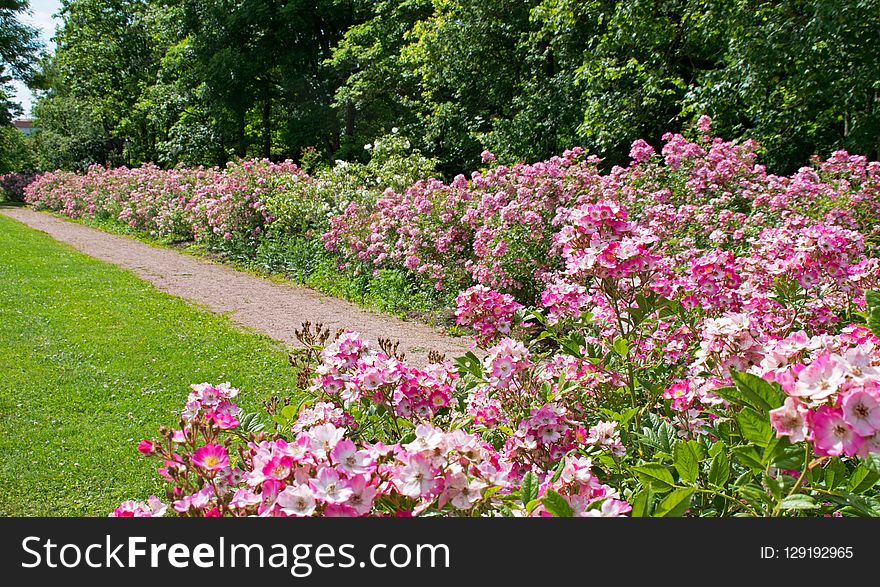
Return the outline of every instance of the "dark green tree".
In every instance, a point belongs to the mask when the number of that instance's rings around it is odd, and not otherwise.
[[[13,116],[21,113],[21,106],[11,100],[12,88],[8,83],[15,79],[27,82],[31,77],[40,46],[36,29],[20,21],[20,17],[28,11],[28,2],[24,0],[0,0],[0,126],[9,124]]]

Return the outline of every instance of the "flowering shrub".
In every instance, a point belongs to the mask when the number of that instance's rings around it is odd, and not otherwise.
[[[484,152],[485,168],[447,183],[435,178],[348,190],[340,199],[327,198],[326,185],[288,164],[242,163],[223,170],[90,170],[86,176],[46,174],[26,189],[28,201],[75,216],[105,214],[144,229],[181,233],[224,247],[262,247],[271,234],[300,234],[345,268],[367,275],[394,270],[418,286],[455,293],[456,322],[474,329],[476,352],[416,370],[383,346],[377,351],[353,334],[312,342],[300,368],[301,388],[317,401],[300,409],[288,406],[271,415],[277,429],[248,437],[236,409],[187,404],[194,417],[153,445],[172,482],[170,510],[191,515],[271,513],[322,515],[587,515],[627,513],[634,515],[880,515],[878,437],[880,419],[880,264],[876,221],[880,205],[880,163],[840,151],[785,178],[770,174],[757,161],[754,142],[738,144],[711,137],[711,120],[703,117],[693,138],[668,132],[658,150],[643,140],[633,144],[630,164],[600,173],[597,159],[576,148],[543,162],[505,167]],[[126,504],[119,513],[144,514],[162,509],[155,504]]]
[[[12,202],[20,202],[24,201],[24,190],[37,176],[35,173],[27,172],[17,173],[0,174],[0,199],[5,199]]]
[[[411,368],[384,345],[378,350],[352,332],[305,334],[305,355],[293,360],[311,399],[298,406],[267,402],[275,430],[269,433],[253,414],[243,415],[232,401],[239,392],[228,385],[193,384],[177,428],[162,430],[162,439],[141,441],[138,451],[162,462],[158,472],[169,484],[165,502],[152,495],[147,502],[125,501],[111,516],[183,515],[188,516],[364,516],[463,515],[467,516],[770,515],[788,514],[879,515],[878,511],[880,387],[879,339],[865,326],[852,326],[835,336],[807,337],[802,331],[760,346],[761,361],[746,371],[727,370],[716,378],[682,379],[666,388],[646,385],[621,370],[640,366],[619,341],[603,358],[546,344],[560,333],[554,328],[524,342],[505,337],[487,348],[483,360],[471,353],[453,362],[440,360],[423,369]],[[641,366],[639,378],[653,370]]]
[[[112,512],[112,516],[161,516],[170,510],[184,516],[323,516],[498,515],[541,516],[551,515],[612,516],[625,514],[630,508],[615,489],[601,482],[590,458],[573,451],[556,461],[530,462],[543,448],[524,446],[522,442],[494,445],[489,434],[480,434],[481,426],[468,431],[460,406],[470,402],[453,384],[460,377],[449,361],[433,364],[426,370],[413,369],[394,357],[373,349],[355,333],[345,332],[321,351],[309,355],[318,362],[301,365],[315,395],[315,402],[295,408],[289,405],[276,415],[276,433],[242,431],[238,408],[229,401],[239,392],[227,385],[193,385],[177,429],[163,429],[163,439],[142,441],[137,450],[162,462],[160,473],[170,485],[166,505],[153,495],[146,503],[128,501]],[[616,451],[613,424],[592,432],[589,442]],[[547,418],[548,406],[531,409],[531,417],[523,424],[534,421],[539,430],[563,424]],[[525,407],[531,402],[521,399],[517,403]]]
[[[244,161],[230,164],[225,168],[180,168],[165,171],[151,165],[131,169],[124,167],[108,169],[93,164],[83,175],[66,172],[44,173],[26,189],[26,201],[35,207],[56,210],[74,218],[85,216],[113,220],[156,237],[174,240],[193,240],[218,245],[232,241],[251,241],[261,233],[272,218],[265,206],[265,195],[284,188],[290,180],[303,174],[291,162]]]

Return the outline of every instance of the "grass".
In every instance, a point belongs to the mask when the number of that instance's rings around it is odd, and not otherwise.
[[[153,493],[163,496],[154,461],[140,456],[134,448],[141,438],[156,438],[159,426],[175,424],[191,383],[228,381],[242,390],[239,403],[246,412],[258,410],[262,401],[272,395],[295,396],[295,378],[282,345],[158,290],[130,273],[81,254],[71,248],[4,216],[0,216],[0,460],[0,516],[56,516],[105,515],[126,498],[144,499]]]

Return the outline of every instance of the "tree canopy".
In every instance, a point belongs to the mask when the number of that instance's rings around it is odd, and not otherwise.
[[[21,113],[21,107],[12,100],[10,82],[15,79],[26,81],[30,80],[40,46],[36,29],[22,22],[21,17],[28,9],[28,2],[24,0],[0,0],[0,125],[8,125],[13,116]]]
[[[880,158],[880,0],[482,0],[64,0],[55,54],[42,61],[33,85],[41,91],[37,109],[41,166],[77,168],[92,163],[221,164],[235,157],[294,158],[316,150],[325,160],[366,158],[364,146],[396,127],[448,175],[474,168],[487,147],[504,162],[536,160],[579,145],[604,158],[605,166],[626,161],[630,143],[638,137],[658,144],[665,129],[690,127],[703,113],[713,117],[715,129],[726,138],[756,137],[769,168],[784,173],[805,164],[812,153],[826,154],[838,147]],[[0,1],[0,49],[5,71],[24,76],[33,62],[33,32],[10,19],[25,3]]]

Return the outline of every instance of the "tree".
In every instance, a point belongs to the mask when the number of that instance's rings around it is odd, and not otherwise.
[[[707,72],[687,100],[686,108],[691,112],[704,111],[716,117],[718,129],[730,136],[751,135],[762,143],[764,156],[770,167],[780,172],[788,172],[803,164],[812,153],[829,154],[833,149],[844,148],[880,159],[880,0],[849,0],[837,2],[822,0],[779,0],[757,3],[738,0],[730,3],[724,22],[725,53],[722,67]]]
[[[19,20],[22,14],[28,11],[28,2],[24,0],[0,0],[0,125],[8,125],[13,116],[21,113],[21,107],[11,100],[11,87],[8,83],[15,79],[29,81],[38,51],[41,46],[38,40],[37,31]]]
[[[104,129],[100,122],[94,118],[87,102],[74,95],[63,79],[53,56],[44,56],[32,81],[32,87],[38,92],[38,98],[34,106],[35,124],[41,129],[31,137],[38,168],[44,170],[68,169],[83,170],[93,163],[106,162],[110,157]]]
[[[135,108],[144,90],[154,83],[160,55],[148,35],[144,20],[147,2],[143,0],[64,0],[60,13],[63,24],[56,37],[57,49],[55,54],[56,80],[65,87],[62,92],[78,102],[77,111],[86,112],[103,130],[107,160],[100,163],[118,164],[124,162],[133,164],[156,159],[156,132],[142,112]]]

